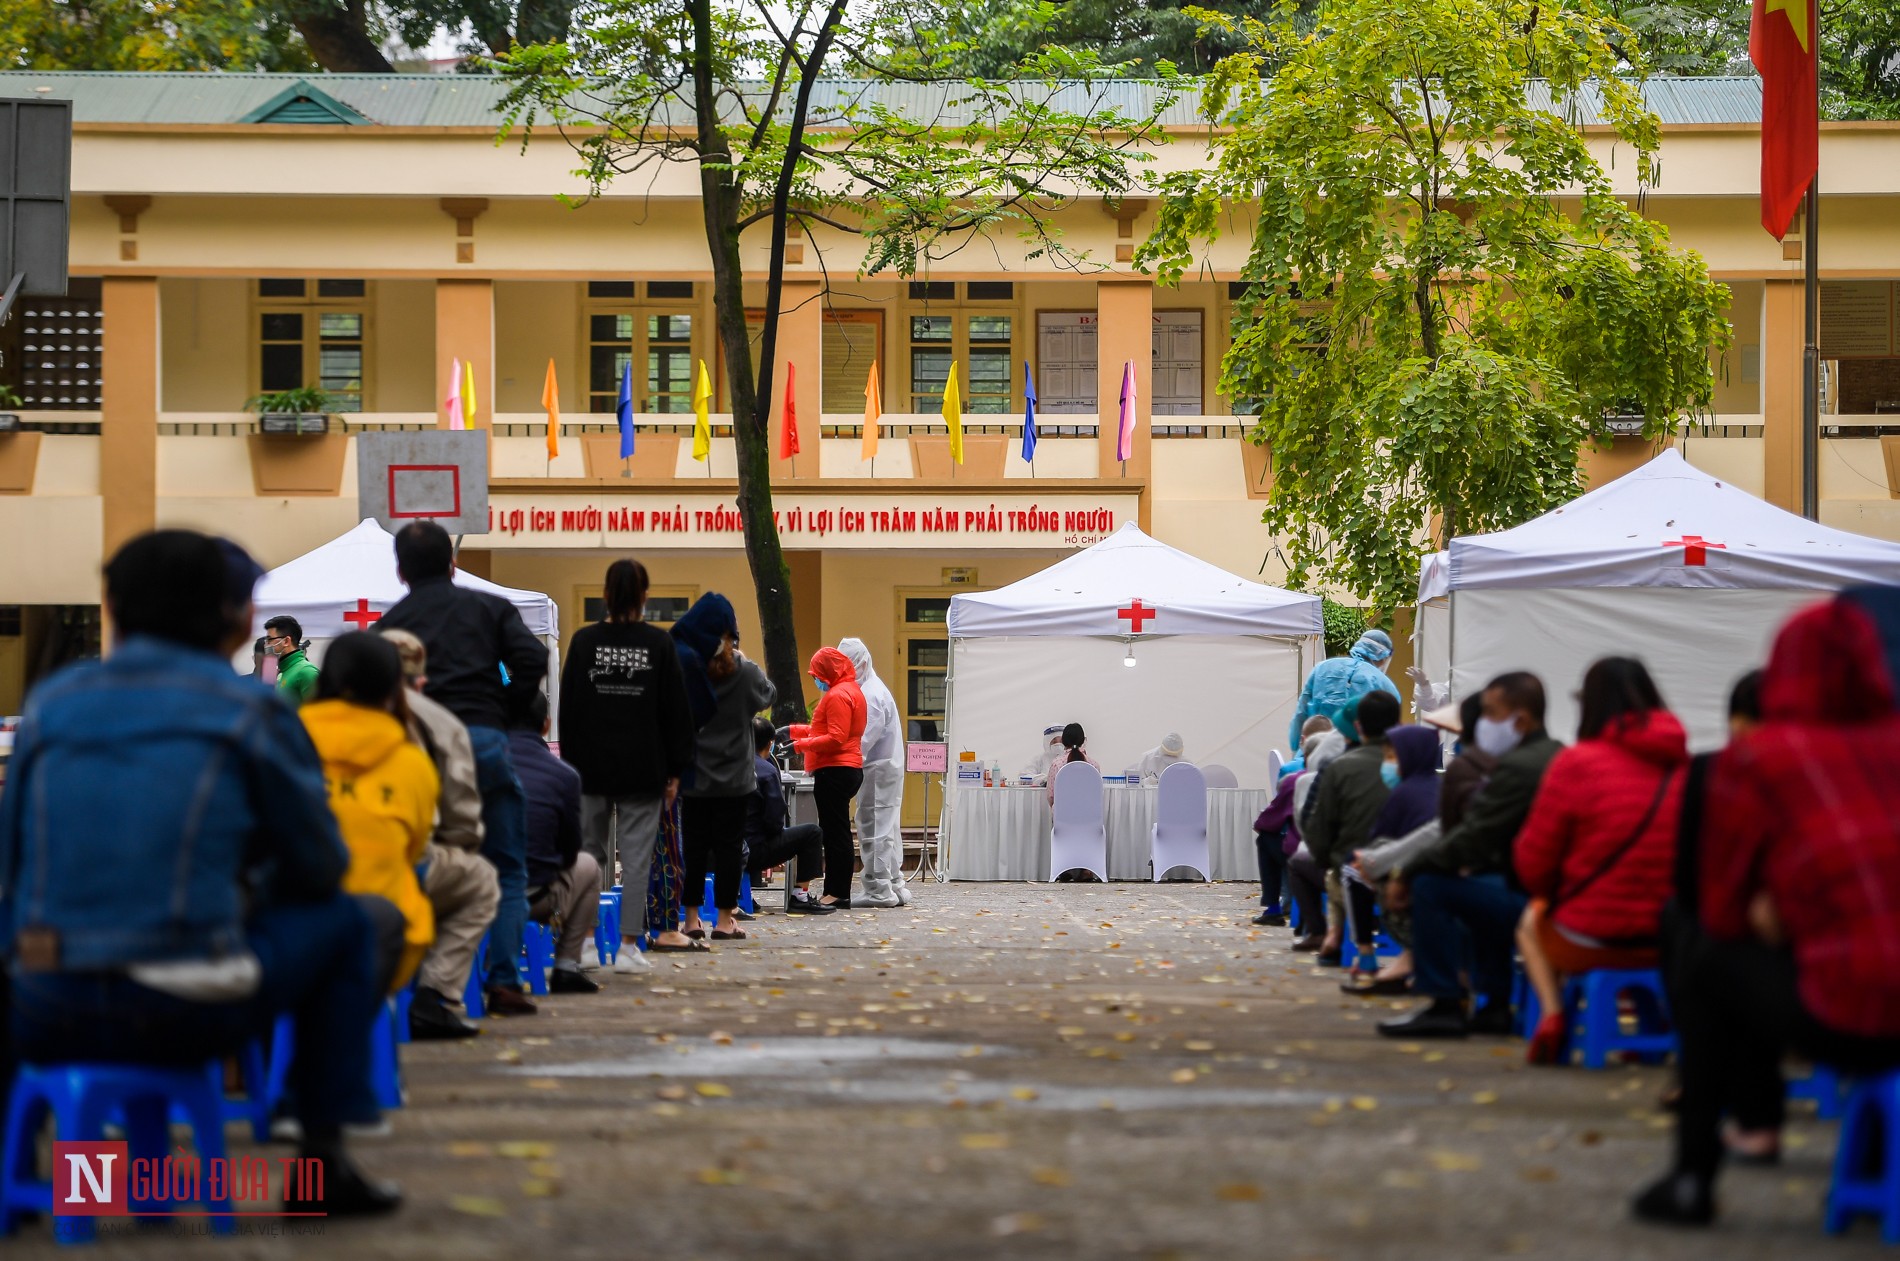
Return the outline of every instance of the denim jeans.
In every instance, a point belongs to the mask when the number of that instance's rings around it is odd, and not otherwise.
[[[12,979],[12,1031],[20,1060],[41,1063],[80,1061],[191,1065],[237,1050],[252,1039],[268,1037],[278,1015],[291,1013],[295,1031],[289,1090],[309,1141],[335,1140],[345,1121],[374,1120],[376,1110],[369,1083],[369,1030],[384,996],[375,985],[375,946],[370,919],[355,899],[339,893],[319,902],[278,907],[258,913],[245,925],[246,940],[262,966],[259,988],[248,998],[226,1003],[191,1002],[141,985],[120,972],[18,973]]]
[[[1415,963],[1414,992],[1430,998],[1457,998],[1464,995],[1458,972],[1468,958],[1477,993],[1508,1010],[1512,992],[1515,931],[1527,900],[1524,894],[1511,888],[1501,873],[1463,877],[1430,872],[1415,877],[1411,889],[1413,947]]]
[[[476,764],[477,782],[482,797],[484,834],[481,853],[497,870],[501,898],[490,933],[485,975],[485,988],[521,990],[519,965],[528,910],[526,855],[526,798],[513,764],[506,734],[499,729],[475,726],[468,729]]]

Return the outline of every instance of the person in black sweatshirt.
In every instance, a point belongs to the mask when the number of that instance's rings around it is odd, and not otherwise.
[[[606,619],[581,628],[571,640],[560,678],[561,757],[581,774],[581,843],[598,865],[604,885],[612,886],[617,855],[624,890],[622,936],[630,943],[645,935],[646,890],[660,832],[661,817],[693,765],[696,747],[695,726],[673,638],[643,619],[649,584],[648,572],[638,560],[620,559],[608,566],[605,582]],[[625,971],[642,969],[646,958],[636,949],[621,950]]]

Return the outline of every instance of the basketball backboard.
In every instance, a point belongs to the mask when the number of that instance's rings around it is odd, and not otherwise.
[[[72,113],[71,100],[0,98],[0,298],[0,319],[17,296],[65,296],[67,289]]]
[[[415,520],[433,520],[453,535],[488,533],[488,434],[482,430],[439,430],[357,434],[359,515],[373,518],[392,533]]]

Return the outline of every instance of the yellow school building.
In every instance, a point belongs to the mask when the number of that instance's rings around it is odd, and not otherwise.
[[[697,182],[686,167],[626,182],[575,208],[557,198],[584,193],[572,151],[551,132],[527,147],[496,141],[498,82],[476,75],[0,74],[0,95],[74,101],[70,291],[64,299],[27,298],[0,333],[0,381],[21,398],[0,448],[0,715],[47,666],[97,640],[100,557],[137,531],[175,524],[231,534],[273,567],[340,535],[359,521],[354,439],[363,432],[442,427],[451,363],[473,367],[477,426],[491,430],[492,533],[465,539],[462,564],[496,581],[552,595],[566,629],[596,615],[603,572],[631,536],[653,575],[656,621],[716,589],[757,625],[733,507],[735,468],[727,417],[715,414],[711,459],[690,458],[691,394],[699,360],[722,380]],[[775,394],[793,366],[803,451],[773,470],[803,647],[862,637],[912,720],[941,716],[948,597],[1021,579],[1127,521],[1243,577],[1277,583],[1285,569],[1259,514],[1268,463],[1216,385],[1245,238],[1227,237],[1179,288],[1159,288],[1128,261],[1154,219],[1148,201],[1072,201],[1056,221],[1095,270],[1062,270],[1009,237],[969,247],[913,281],[857,276],[858,246],[831,230],[790,243]],[[1718,363],[1714,412],[1677,439],[1690,461],[1785,507],[1799,507],[1801,242],[1775,242],[1758,225],[1759,84],[1747,78],[1652,83],[1651,103],[1663,120],[1662,179],[1641,204],[1733,290],[1734,344]],[[1822,126],[1825,400],[1820,487],[1826,523],[1900,539],[1899,485],[1882,439],[1900,431],[1900,123]],[[303,385],[329,391],[333,413],[324,433],[264,436],[245,403],[256,394]],[[1115,423],[1123,363],[1146,364],[1133,458],[1115,460]],[[1203,161],[1206,129],[1179,106],[1156,170]],[[953,360],[964,397],[968,460],[950,464],[940,398]],[[628,362],[639,423],[635,459],[622,465],[611,413]],[[1019,458],[1024,362],[1036,373],[1041,437],[1033,465]],[[862,456],[863,394],[875,369],[885,412],[877,458]],[[559,454],[550,461],[541,395],[550,360],[560,383]],[[1635,164],[1592,126],[1604,165],[1633,198]],[[1647,456],[1641,444],[1589,455],[1598,478]],[[763,271],[770,243],[763,225],[745,236],[745,262]]]

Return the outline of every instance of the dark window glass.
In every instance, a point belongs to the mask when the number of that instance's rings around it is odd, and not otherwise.
[[[318,279],[317,284],[317,296],[321,298],[349,298],[366,296],[366,281],[359,279]]]
[[[261,361],[260,384],[263,391],[272,392],[300,388],[303,384],[303,349],[301,344],[267,344],[261,347]]]
[[[636,286],[634,281],[589,281],[588,286],[588,296],[595,298],[619,298],[632,299],[636,297]]]
[[[1013,299],[1013,282],[979,281],[966,283],[966,298],[971,301],[1008,301]]]
[[[303,336],[303,315],[295,313],[266,313],[261,316],[261,336],[264,341],[301,341]]]
[[[939,672],[907,671],[907,710],[911,715],[926,716],[941,716],[944,712],[947,687],[946,674]]]
[[[691,299],[694,293],[694,286],[692,281],[649,281],[647,287],[648,297],[652,299]]]
[[[912,666],[944,668],[948,665],[949,646],[947,640],[933,640],[913,639],[908,642],[908,664]]]
[[[596,342],[630,341],[633,331],[633,319],[632,315],[616,314],[595,314],[590,317],[590,339]]]
[[[609,345],[596,345],[590,348],[590,390],[596,393],[608,393],[612,395],[605,410],[613,411],[620,382],[627,365],[631,360],[631,352],[626,348]]]
[[[289,297],[300,298],[305,297],[306,283],[303,279],[278,279],[266,278],[258,280],[258,293],[260,297],[273,298]]]
[[[937,282],[909,282],[909,297],[914,300],[954,301],[956,294],[955,282],[935,281]]]
[[[645,620],[651,623],[669,626],[684,616],[693,601],[689,596],[661,596],[649,595],[644,612]]]
[[[905,598],[905,619],[906,623],[941,624],[946,623],[950,602],[950,596],[937,597]]]

